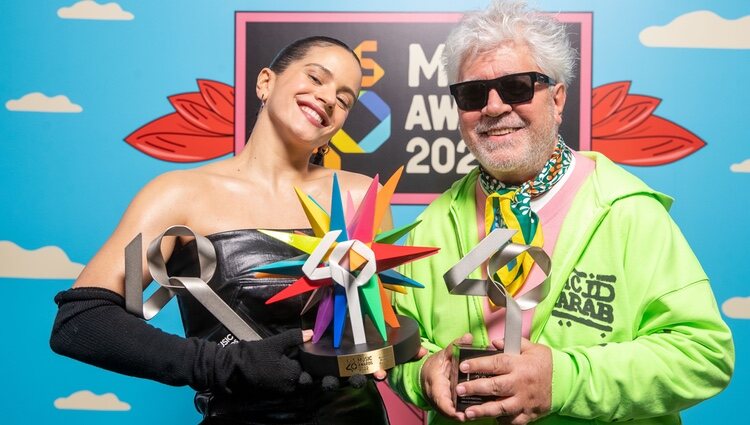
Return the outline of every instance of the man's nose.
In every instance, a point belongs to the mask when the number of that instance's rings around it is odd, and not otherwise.
[[[504,102],[503,101],[496,89],[491,89],[488,94],[487,104],[482,110],[482,114],[489,116],[499,116],[509,112],[512,110],[512,106]]]

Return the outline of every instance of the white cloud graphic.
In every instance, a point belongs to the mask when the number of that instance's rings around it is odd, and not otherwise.
[[[123,10],[120,5],[114,2],[103,4],[99,4],[95,1],[91,0],[81,0],[69,7],[61,7],[57,12],[58,17],[65,19],[109,20],[133,20],[135,16],[131,13]]]
[[[24,95],[21,99],[14,99],[7,101],[5,105],[8,110],[13,111],[36,112],[69,113],[80,113],[83,109],[81,106],[73,103],[64,95],[49,97],[39,92],[35,92]]]
[[[740,319],[750,319],[750,297],[735,297],[725,301],[722,305],[722,310],[726,316],[733,318]]]
[[[750,173],[750,159],[747,159],[740,163],[736,163],[731,165],[730,168],[731,171],[737,173]]]
[[[639,38],[642,44],[652,47],[698,48],[721,49],[750,49],[750,15],[733,20],[725,19],[710,11],[702,10],[681,15],[665,26],[650,26],[641,31]]]
[[[81,390],[74,393],[67,397],[58,398],[54,401],[54,405],[57,409],[74,410],[88,410],[111,411],[128,411],[132,407],[127,403],[120,401],[114,393],[106,393],[101,395],[97,395],[87,390]]]
[[[85,265],[71,261],[63,250],[55,246],[48,246],[33,250],[26,250],[10,241],[0,241],[0,278],[60,279],[76,279]]]

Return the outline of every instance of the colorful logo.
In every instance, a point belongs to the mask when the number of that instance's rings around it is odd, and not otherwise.
[[[379,122],[376,126],[369,131],[359,142],[355,141],[343,128],[332,137],[331,144],[335,149],[330,151],[325,158],[325,165],[330,168],[341,168],[341,158],[338,153],[354,154],[369,153],[373,152],[386,142],[391,134],[391,109],[376,92],[369,90],[361,90],[357,101],[368,110]],[[353,50],[360,59],[363,70],[370,71],[372,75],[364,75],[362,79],[362,88],[369,88],[373,86],[385,75],[385,71],[374,59],[364,56],[364,52],[377,52],[378,45],[376,40],[364,40]]]

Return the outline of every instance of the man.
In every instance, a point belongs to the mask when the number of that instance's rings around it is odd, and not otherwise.
[[[562,24],[519,3],[498,0],[483,11],[467,15],[447,39],[444,58],[453,96],[458,107],[461,135],[481,166],[458,181],[422,213],[420,226],[410,235],[409,245],[441,246],[440,253],[402,268],[402,272],[429,287],[393,296],[397,312],[417,319],[428,356],[393,369],[390,384],[413,404],[430,410],[431,424],[486,418],[485,422],[577,424],[633,420],[637,424],[680,424],[679,411],[718,393],[728,384],[735,363],[731,334],[719,314],[707,277],[667,211],[671,201],[599,154],[572,152],[558,135],[575,53],[570,47]],[[491,375],[457,386],[458,395],[492,395],[492,400],[457,413],[452,401],[450,383],[452,341],[502,348],[505,310],[492,305],[486,297],[449,295],[442,275],[496,227],[516,229],[522,243],[541,247],[552,257],[548,294],[536,307],[523,312],[523,338],[520,355],[501,353],[462,362],[461,371]],[[510,293],[520,297],[542,283],[546,277],[530,258],[520,258],[497,274]],[[479,269],[469,277],[487,277]]]

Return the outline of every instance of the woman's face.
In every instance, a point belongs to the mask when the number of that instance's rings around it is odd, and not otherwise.
[[[338,46],[316,46],[310,48],[304,57],[292,63],[280,74],[271,74],[267,84],[266,111],[281,137],[287,140],[298,140],[308,145],[310,149],[325,145],[342,126],[357,98],[362,76],[360,66],[350,51]]]

